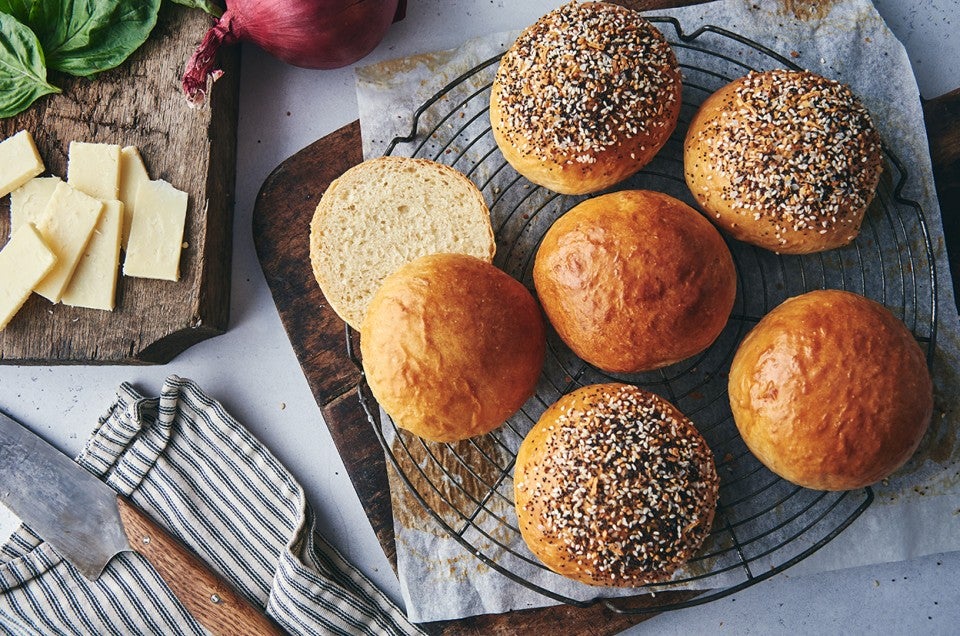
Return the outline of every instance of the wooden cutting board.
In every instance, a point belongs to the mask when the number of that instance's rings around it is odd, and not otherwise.
[[[233,192],[235,179],[239,62],[239,47],[229,47],[221,53],[220,63],[226,74],[214,86],[210,107],[191,110],[180,92],[180,78],[187,61],[213,21],[204,12],[164,2],[157,24],[146,44],[119,67],[89,80],[51,73],[49,81],[63,90],[61,95],[43,97],[21,115],[0,121],[0,139],[26,128],[33,135],[49,175],[66,176],[68,144],[73,140],[138,146],[151,178],[166,180],[189,195],[180,282],[120,278],[114,312],[66,307],[33,295],[7,328],[0,332],[0,362],[20,364],[97,363],[164,363],[196,342],[226,331],[229,308]],[[0,203],[0,245],[9,235],[9,196]]]
[[[288,336],[372,526],[389,560],[396,566],[391,503],[384,455],[359,404],[356,389],[361,373],[346,353],[344,324],[329,307],[312,276],[309,260],[309,222],[319,198],[332,180],[362,160],[359,122],[354,122],[317,141],[283,162],[265,181],[256,200],[253,216],[253,232],[258,256]],[[641,621],[649,615],[621,615],[599,604],[586,608],[559,606],[427,624],[427,631],[438,634],[527,634],[542,633],[613,634]],[[960,89],[925,105],[926,122],[954,281],[960,281],[960,130]],[[623,606],[654,606],[677,599],[662,594],[655,599],[643,597],[617,602]]]

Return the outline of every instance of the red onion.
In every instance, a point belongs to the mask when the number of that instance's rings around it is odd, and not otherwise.
[[[222,71],[212,69],[216,52],[221,45],[245,41],[252,42],[279,59],[292,65],[307,68],[331,69],[347,65],[365,56],[379,43],[392,21],[402,19],[407,0],[227,0],[225,12],[209,31],[189,61],[182,80],[183,90],[192,104],[203,103],[209,84],[221,75]]]

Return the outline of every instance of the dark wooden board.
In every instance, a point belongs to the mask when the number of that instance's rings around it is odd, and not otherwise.
[[[293,347],[374,530],[389,559],[395,564],[395,548],[392,511],[384,456],[361,407],[355,390],[361,373],[347,354],[344,323],[331,311],[314,279],[309,264],[309,223],[319,198],[332,180],[362,160],[359,122],[354,122],[308,146],[279,165],[265,181],[256,200],[253,216],[253,232],[259,260]],[[613,634],[643,620],[648,615],[619,615],[598,604],[587,608],[560,606],[428,624],[427,631],[440,634],[528,634],[541,633]],[[925,114],[954,282],[960,280],[960,131],[960,90],[925,104]],[[618,603],[655,605],[675,598],[660,596],[654,599],[640,597]]]
[[[226,73],[214,87],[210,108],[190,109],[180,93],[180,77],[189,57],[212,22],[204,12],[164,2],[157,25],[146,44],[119,67],[88,80],[52,73],[49,80],[63,90],[62,94],[44,97],[18,116],[0,121],[0,137],[4,138],[24,128],[32,132],[49,174],[66,177],[68,144],[73,140],[138,146],[152,179],[164,179],[190,195],[184,241],[189,245],[182,253],[180,282],[119,278],[116,309],[112,312],[67,307],[33,295],[0,336],[0,362],[20,364],[99,363],[164,363],[197,341],[225,332],[228,323],[239,72],[239,47],[229,47],[221,53],[221,66]],[[0,203],[0,245],[9,234],[9,196]]]

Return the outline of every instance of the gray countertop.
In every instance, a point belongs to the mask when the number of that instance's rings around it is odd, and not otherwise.
[[[165,366],[145,367],[36,367],[0,366],[0,406],[67,452],[75,455],[121,383],[127,380],[149,395],[158,392],[163,378],[173,373],[194,379],[251,429],[303,484],[329,540],[393,598],[399,601],[399,586],[371,530],[286,337],[256,257],[251,234],[251,215],[256,194],[265,177],[282,161],[310,143],[358,117],[352,67],[333,71],[310,71],[284,65],[251,46],[243,46],[234,241],[231,323],[228,333],[196,345]],[[660,614],[627,633],[958,633],[960,626],[960,552],[902,562],[807,576],[791,576],[789,571],[732,596],[692,608]],[[379,47],[363,63],[452,47],[472,36],[526,26],[559,2],[544,0],[515,3],[500,0],[460,3],[449,0],[410,0],[406,19],[393,27]],[[878,0],[877,8],[907,48],[924,98],[933,98],[960,86],[960,4],[955,0],[904,2]],[[12,517],[0,508],[0,534],[12,527]]]

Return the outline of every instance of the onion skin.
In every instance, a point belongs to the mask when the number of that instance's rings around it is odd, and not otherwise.
[[[227,10],[208,32],[188,63],[182,82],[184,92],[192,105],[202,104],[211,82],[218,78],[222,72],[212,70],[216,51],[220,46],[248,40],[286,63],[303,68],[330,69],[342,67],[361,59],[376,47],[395,18],[402,17],[403,2],[390,0],[227,0]]]

